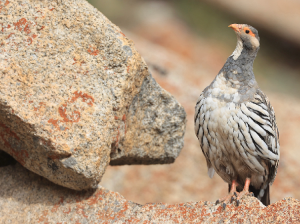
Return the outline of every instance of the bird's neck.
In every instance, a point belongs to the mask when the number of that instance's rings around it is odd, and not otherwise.
[[[235,83],[238,81],[240,84],[240,86],[247,86],[249,82],[253,83],[255,82],[256,83],[255,77],[253,71],[253,64],[257,54],[258,50],[258,49],[253,50],[248,48],[242,44],[240,44],[238,40],[238,42],[237,47],[233,53],[227,60],[220,72],[221,73],[223,73],[224,77],[228,82],[232,82]]]
[[[238,35],[237,37],[237,44],[235,49],[229,58],[228,57],[226,64],[227,62],[231,63],[231,60],[238,62],[234,64],[240,64],[244,65],[247,64],[251,64],[253,65],[254,60],[256,57],[257,53],[259,49],[259,42],[257,46],[252,45],[250,42],[248,43],[243,42],[241,38]]]
[[[215,97],[221,100],[225,100],[224,96],[229,92],[229,101],[232,101],[238,103],[246,101],[252,98],[258,88],[259,88],[254,76],[253,69],[253,63],[256,56],[258,50],[252,51],[244,47],[240,50],[235,51],[240,54],[236,58],[234,53],[228,58],[225,64],[215,79],[210,86],[211,89],[221,90],[219,92],[215,91],[216,92]],[[238,93],[238,97],[234,97],[236,93]]]

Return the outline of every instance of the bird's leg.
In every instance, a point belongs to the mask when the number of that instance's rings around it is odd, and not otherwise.
[[[240,192],[237,198],[237,206],[239,206],[240,200],[244,195],[250,194],[249,189],[250,182],[250,178],[246,178],[245,184],[243,189],[244,190]]]
[[[224,202],[222,204],[223,209],[227,208],[226,207],[226,205],[228,202],[232,202],[233,198],[233,196],[234,196],[238,197],[237,196],[236,188],[238,184],[237,184],[235,180],[232,181],[232,182],[230,191],[228,195],[222,198],[217,200],[216,203],[217,204],[222,203],[220,202]]]

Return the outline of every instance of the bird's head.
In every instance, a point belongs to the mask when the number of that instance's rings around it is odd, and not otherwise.
[[[245,24],[232,24],[228,26],[231,28],[235,31],[235,32],[237,36],[238,42],[237,44],[241,47],[251,52],[257,52],[259,48],[260,44],[260,39],[258,33],[258,31],[253,27],[249,25]]]

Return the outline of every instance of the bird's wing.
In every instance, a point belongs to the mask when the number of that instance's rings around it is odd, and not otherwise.
[[[206,159],[208,170],[208,174],[210,178],[212,178],[215,172],[214,168],[212,167],[211,162],[209,158],[209,143],[206,138],[203,138],[204,133],[203,128],[203,123],[205,119],[205,97],[203,92],[202,92],[199,98],[195,107],[194,123],[194,127],[195,133],[200,143],[201,148],[204,155]]]
[[[274,180],[276,175],[279,162],[280,153],[279,136],[279,132],[277,126],[274,109],[273,109],[267,96],[266,96],[259,88],[254,96],[254,99],[246,104],[247,109],[252,113],[254,113],[263,120],[255,119],[255,116],[250,116],[259,128],[266,132],[259,133],[259,131],[252,128],[252,132],[250,131],[252,139],[255,144],[256,148],[260,151],[266,150],[266,148],[262,147],[262,143],[260,143],[260,139],[266,144],[267,148],[267,152],[263,152],[261,158],[268,160],[269,170],[269,181],[271,185]]]
[[[248,167],[254,171],[259,172],[265,172],[265,168],[261,164],[261,160],[265,161],[268,166],[269,172],[268,179],[270,184],[274,181],[276,174],[279,161],[280,152],[279,139],[279,134],[275,118],[275,113],[267,97],[259,88],[254,95],[253,99],[249,101],[241,103],[239,112],[237,114],[234,118],[238,125],[239,132],[238,133],[238,138],[236,138],[237,144],[237,148],[243,160]]]

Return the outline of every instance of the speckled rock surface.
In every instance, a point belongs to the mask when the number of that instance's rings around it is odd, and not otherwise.
[[[123,126],[123,130],[126,130],[126,135],[121,135],[118,146],[112,150],[110,165],[139,164],[157,164],[170,163],[174,162],[183,147],[183,138],[185,130],[186,118],[186,114],[182,106],[177,102],[173,96],[159,86],[150,74],[144,81],[139,94],[135,96],[130,106],[126,124],[128,126]],[[120,133],[125,133],[124,131]]]
[[[96,189],[78,192],[56,185],[41,177],[25,169],[18,164],[13,166],[0,167],[0,223],[75,223],[79,224],[90,223],[296,223],[300,222],[300,201],[292,198],[287,198],[265,207],[258,200],[253,197],[248,196],[242,199],[240,206],[236,207],[235,203],[228,205],[224,211],[220,206],[210,202],[190,202],[170,205],[165,203],[153,203],[142,205],[129,201],[119,194],[108,190],[100,186]]]
[[[0,0],[0,143],[0,149],[7,152],[28,169],[56,183],[72,189],[79,190],[96,187],[110,161],[112,165],[170,163],[175,160],[183,146],[183,137],[185,129],[186,115],[182,106],[168,93],[159,86],[149,73],[144,61],[135,49],[132,42],[113,24],[103,15],[84,0],[48,1],[29,0],[23,1],[14,0],[10,1]]]
[[[30,170],[58,184],[77,190],[96,187],[110,161],[111,146],[118,141],[118,127],[126,121],[126,115],[133,99],[139,92],[144,79],[149,75],[147,68],[143,60],[134,48],[132,41],[128,40],[118,27],[113,24],[96,9],[84,0],[45,1],[31,0],[12,0],[8,1],[0,0],[0,137],[0,148],[11,155],[24,166]]]

